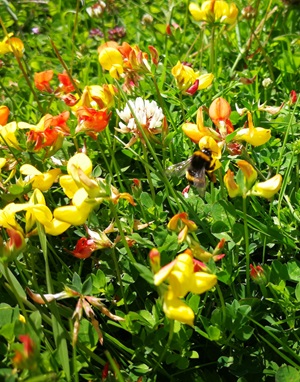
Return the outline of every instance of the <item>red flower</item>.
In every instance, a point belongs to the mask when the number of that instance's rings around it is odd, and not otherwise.
[[[66,72],[62,72],[64,73],[59,74],[61,73],[58,74],[59,83],[60,81],[59,87],[62,92],[66,94],[74,91],[75,89],[73,84],[72,83],[70,78]]]
[[[110,116],[105,109],[99,111],[85,106],[80,106],[76,112],[79,123],[76,129],[76,133],[81,132],[79,131],[84,131],[95,140],[97,137],[96,133],[103,131],[108,124]]]
[[[15,350],[15,354],[12,360],[15,367],[22,369],[26,368],[30,369],[34,369],[36,365],[36,362],[34,362],[35,354],[35,345],[33,341],[29,335],[25,334],[19,336],[19,340],[23,343],[23,349],[19,349]]]
[[[260,284],[265,283],[267,278],[264,270],[260,265],[254,266],[251,263],[250,266],[250,276],[252,280],[256,283]]]
[[[297,99],[297,94],[295,90],[292,90],[290,93],[290,100],[291,104],[292,104],[296,103]]]
[[[53,77],[53,70],[48,70],[46,71],[34,73],[34,83],[36,88],[41,91],[45,91],[51,93],[52,91],[50,86],[50,82]]]
[[[70,253],[77,258],[84,259],[85,259],[91,256],[91,255],[97,248],[97,246],[93,239],[88,239],[84,237],[83,237],[78,240],[74,251],[70,252]]]
[[[37,151],[43,148],[48,147],[53,147],[59,139],[65,135],[69,135],[70,131],[66,123],[69,117],[69,112],[65,111],[57,116],[53,116],[50,114],[45,115],[37,127],[30,130],[27,134],[27,143],[33,143],[34,150]]]

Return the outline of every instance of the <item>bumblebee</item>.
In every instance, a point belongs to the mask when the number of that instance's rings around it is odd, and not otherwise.
[[[185,173],[186,177],[190,184],[194,185],[198,190],[201,195],[203,195],[206,187],[206,174],[214,183],[215,179],[213,172],[216,166],[216,161],[212,157],[212,152],[209,148],[205,148],[200,151],[194,152],[192,156],[188,159],[184,161],[177,164],[171,166],[167,168],[167,176],[180,176]]]

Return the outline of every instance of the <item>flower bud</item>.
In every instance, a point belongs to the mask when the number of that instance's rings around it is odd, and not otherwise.
[[[254,265],[250,264],[250,276],[253,281],[258,284],[265,284],[266,282],[266,275],[263,268],[261,266],[257,265],[258,266],[252,266]]]
[[[6,125],[10,111],[8,107],[4,105],[0,106],[0,125],[2,126]]]
[[[239,160],[237,163],[238,166],[243,173],[245,178],[246,188],[247,186],[247,191],[249,190],[257,178],[257,173],[253,166],[248,163],[247,161],[243,160]]]
[[[154,274],[158,272],[161,267],[160,262],[160,255],[159,251],[155,248],[153,248],[149,253],[150,265],[152,270]]]

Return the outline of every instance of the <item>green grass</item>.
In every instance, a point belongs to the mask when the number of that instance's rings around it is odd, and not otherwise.
[[[236,1],[239,12],[236,25],[217,24],[213,26],[193,20],[188,9],[189,1],[107,1],[105,10],[99,18],[90,16],[86,10],[93,2],[70,1],[4,2],[0,6],[2,25],[0,40],[9,32],[22,40],[25,48],[23,56],[17,59],[13,52],[0,56],[0,106],[5,105],[10,111],[8,122],[24,122],[35,126],[47,113],[56,116],[65,111],[71,112],[67,124],[71,134],[61,137],[61,147],[34,150],[25,129],[17,128],[18,148],[11,145],[4,129],[0,126],[0,158],[7,160],[0,173],[0,222],[2,238],[0,255],[0,380],[8,381],[181,381],[185,379],[198,382],[219,381],[300,381],[299,328],[300,280],[299,232],[299,146],[299,66],[300,60],[299,5],[288,5],[278,1],[251,0],[252,17],[245,17],[245,1]],[[14,216],[20,226],[15,226],[3,213],[10,203],[21,204],[37,203],[38,194],[19,168],[25,164],[34,166],[42,173],[58,167],[63,175],[71,174],[89,202],[72,216],[67,209],[63,216],[74,219],[84,215],[92,202],[94,207],[80,225],[71,224],[60,235],[50,235],[40,216],[27,231],[28,213],[18,210]],[[198,246],[213,255],[221,239],[225,241],[222,260],[205,259],[208,273],[217,275],[218,284],[201,295],[189,291],[182,299],[195,313],[194,327],[166,317],[162,298],[168,282],[155,287],[149,253],[154,248],[158,249],[162,267],[190,248],[197,259],[204,260]],[[168,177],[167,168],[188,159],[199,147],[182,132],[184,122],[196,123],[198,107],[203,107],[204,126],[217,129],[207,110],[212,102],[221,96],[231,105],[230,119],[235,133],[225,137],[215,183],[209,180],[203,197],[193,185],[186,198],[182,193],[188,182],[183,173]],[[57,95],[58,77],[65,69],[77,87],[71,94],[79,99],[86,86],[112,84],[115,90],[114,105],[108,107],[109,123],[94,139],[85,131],[78,132],[77,116],[73,109]],[[97,49],[113,33],[116,26],[125,28],[115,35],[120,46],[124,41],[147,53],[150,71],[141,65],[132,72],[137,81],[131,92],[124,90],[124,78],[114,79],[99,63]],[[137,142],[128,146],[133,134],[116,131],[121,120],[117,112],[123,110],[127,102],[138,97],[156,102],[166,119],[160,134],[151,135],[136,121]],[[244,188],[245,180],[237,165],[240,159],[249,161],[258,173],[257,183],[279,174],[283,177],[280,189],[269,199],[253,196],[229,198],[223,176],[231,169],[238,185]],[[190,63],[195,71],[214,73],[213,85],[190,96],[181,92],[171,71],[178,61]],[[271,130],[271,139],[263,145],[253,146],[241,141],[242,149],[238,155],[231,154],[227,145],[235,141],[237,129],[247,128],[247,114],[240,115],[236,107],[251,112],[254,126]],[[76,204],[57,181],[42,194],[51,214],[57,208]],[[97,231],[101,245],[83,259],[73,256],[78,239],[89,237],[89,230]],[[85,174],[70,169],[69,160],[81,151],[91,159],[92,171]],[[197,226],[196,230],[189,229],[181,242],[177,236],[186,223],[179,222],[176,228],[168,226],[170,219],[178,213],[185,213]],[[34,73],[52,70],[51,93],[37,89],[34,84]],[[8,227],[12,227],[24,235],[24,246],[10,250]],[[251,278],[249,264],[262,266],[263,275],[256,279]],[[153,46],[159,53],[159,65],[152,63],[149,46]],[[48,294],[56,294],[65,290],[69,298],[50,301]],[[275,108],[284,105],[275,115],[260,109],[262,104]],[[28,335],[32,344],[27,355],[22,335]],[[35,302],[27,288],[41,296]],[[102,374],[108,362],[108,377]],[[293,90],[297,93],[295,100],[290,97]]]

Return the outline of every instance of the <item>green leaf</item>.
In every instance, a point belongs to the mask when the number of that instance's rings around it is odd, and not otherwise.
[[[106,286],[106,277],[104,273],[101,269],[98,269],[96,275],[94,274],[90,275],[92,276],[93,283],[93,287],[98,291],[105,288]]]
[[[138,263],[134,263],[133,266],[139,271],[139,275],[146,280],[149,284],[154,285],[153,276],[152,272],[147,267],[143,265]]]
[[[281,366],[276,373],[275,378],[275,382],[299,382],[300,380],[300,372],[296,369],[294,367],[287,365],[283,365],[285,366]]]
[[[254,331],[254,330],[251,326],[247,325],[244,325],[236,331],[236,337],[241,340],[243,341],[247,341],[252,335]]]
[[[91,294],[92,289],[93,285],[92,283],[92,279],[90,276],[88,279],[84,281],[82,288],[82,293],[83,295],[87,295]]]
[[[300,262],[295,260],[287,263],[287,269],[289,276],[290,280],[296,281],[299,282],[300,280]]]
[[[140,200],[141,204],[147,208],[149,208],[153,207],[153,201],[151,197],[148,193],[144,192],[142,192],[140,196]]]
[[[79,341],[90,349],[94,349],[97,344],[99,339],[97,333],[94,329],[92,325],[88,320],[84,319],[82,319],[80,323],[80,327],[78,337]]]
[[[80,276],[75,272],[74,272],[72,280],[72,286],[78,293],[82,293],[82,285]]]
[[[221,337],[222,334],[219,328],[211,325],[207,329],[207,333],[211,341],[218,341]]]
[[[296,286],[295,290],[295,294],[297,301],[300,301],[300,281]]]
[[[139,244],[141,244],[141,245],[151,249],[152,248],[154,247],[154,243],[148,239],[141,237],[138,233],[134,233],[129,236],[129,237]]]
[[[188,304],[195,313],[197,313],[199,306],[200,300],[200,296],[196,294],[192,294],[190,298],[187,299],[187,302]]]
[[[19,315],[19,308],[17,307],[14,308],[10,306],[11,305],[5,303],[1,303],[0,306],[0,328],[4,325],[9,323],[13,323],[14,321],[18,319]]]
[[[12,283],[14,288],[17,292],[20,297],[24,300],[28,299],[24,290],[19,282],[9,268],[6,268],[6,271],[4,264],[0,262],[0,271],[4,276],[8,283],[10,282]],[[6,273],[6,272],[8,273],[8,278]]]
[[[24,189],[23,187],[16,185],[11,185],[13,186],[9,187],[9,193],[13,195],[18,195],[23,193]]]

